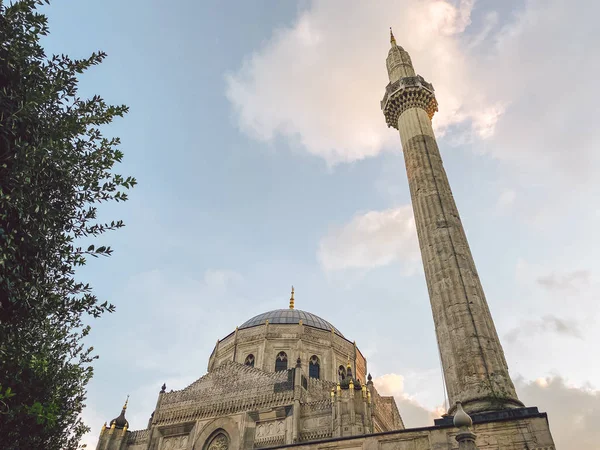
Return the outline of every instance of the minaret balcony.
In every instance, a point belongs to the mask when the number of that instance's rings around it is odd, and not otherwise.
[[[388,84],[381,104],[381,108],[384,113],[388,127],[398,128],[398,117],[407,109],[413,107],[420,107],[425,110],[431,119],[438,110],[438,106],[434,91],[433,85],[427,82],[419,75],[412,77],[404,77],[394,82]]]

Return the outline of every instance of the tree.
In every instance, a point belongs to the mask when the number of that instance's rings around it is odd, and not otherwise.
[[[112,251],[108,246],[94,246],[94,238],[123,226],[122,220],[105,223],[97,221],[97,205],[103,202],[128,200],[125,191],[136,184],[135,178],[113,174],[113,166],[123,158],[119,138],[104,138],[99,128],[126,113],[128,107],[107,105],[99,96],[84,100],[77,96],[78,75],[105,59],[105,53],[94,53],[87,59],[75,60],[63,55],[47,58],[39,40],[48,33],[47,19],[37,8],[47,1],[23,0],[6,5],[0,0],[0,440],[2,449],[74,449],[87,429],[80,416],[84,405],[87,384],[92,376],[93,349],[85,347],[83,340],[90,330],[84,321],[114,310],[114,306],[97,298],[88,284],[79,280],[75,273],[76,268],[85,264],[88,257],[109,256]]]

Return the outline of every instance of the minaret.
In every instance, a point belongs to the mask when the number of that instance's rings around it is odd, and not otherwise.
[[[490,313],[445,171],[430,120],[438,109],[433,86],[415,73],[409,54],[398,45],[391,33],[391,46],[386,62],[390,81],[381,104],[388,126],[399,130],[404,156],[420,248],[450,406],[460,402],[469,413],[522,407],[509,374],[503,351]]]

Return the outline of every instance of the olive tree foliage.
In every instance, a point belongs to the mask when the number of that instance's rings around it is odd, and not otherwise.
[[[114,310],[114,306],[97,298],[88,284],[78,279],[75,270],[86,263],[86,258],[111,255],[111,248],[94,242],[99,235],[124,226],[120,220],[104,223],[97,220],[97,207],[99,203],[127,200],[125,191],[136,184],[135,178],[115,174],[112,167],[122,159],[118,138],[105,138],[99,128],[126,113],[128,107],[107,105],[98,95],[88,100],[77,97],[78,76],[104,59],[105,53],[93,53],[86,59],[76,60],[64,55],[47,57],[39,40],[48,33],[47,18],[37,9],[49,1],[23,0],[7,4],[0,0],[0,446],[4,449],[74,449],[88,428],[81,419],[86,393],[86,385],[92,376],[93,349],[86,346],[83,341],[90,329],[85,320]]]

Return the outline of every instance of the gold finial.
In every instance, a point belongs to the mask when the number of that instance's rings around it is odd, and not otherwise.
[[[294,288],[292,285],[291,291],[291,295],[290,299],[289,306],[290,309],[294,309]]]
[[[348,355],[347,368],[351,368],[351,365],[349,356]]]
[[[123,410],[126,410],[127,408],[128,403],[129,395],[127,395],[127,398],[125,403],[123,407]]]
[[[126,424],[123,429],[123,434],[125,434],[126,433],[128,428]]]
[[[394,46],[396,45],[396,41],[394,36],[393,33],[391,26],[390,29],[390,41],[393,47]]]
[[[106,424],[107,425],[105,421],[101,429],[101,432],[104,432],[106,428]]]

